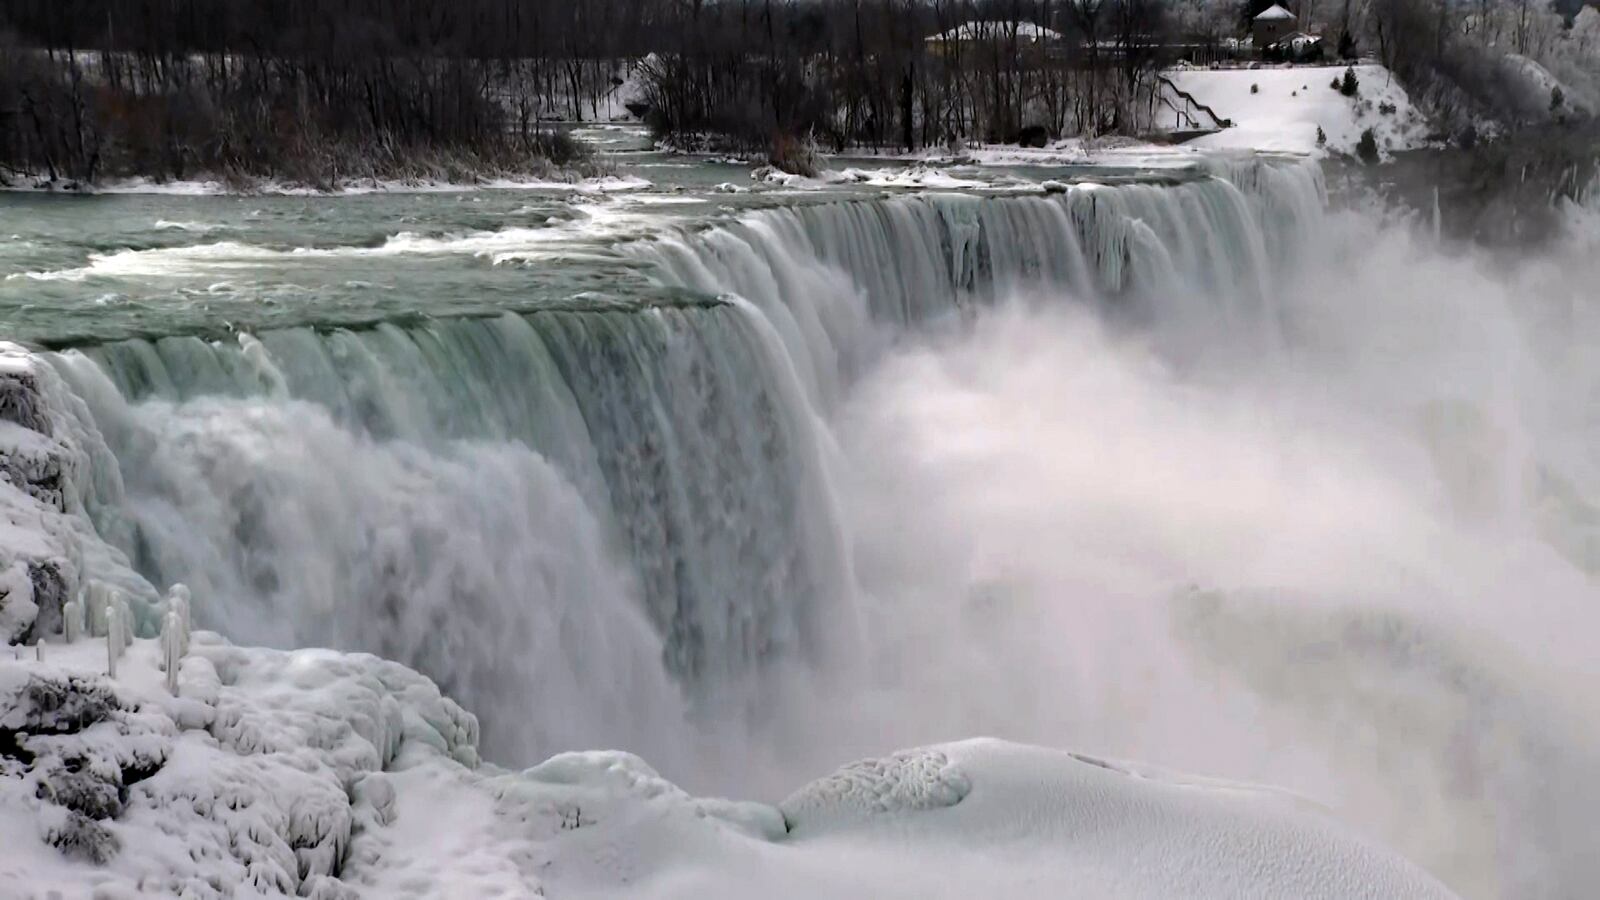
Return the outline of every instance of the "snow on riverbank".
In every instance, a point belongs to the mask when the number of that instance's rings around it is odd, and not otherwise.
[[[296,196],[353,196],[380,193],[462,193],[483,190],[519,190],[558,193],[616,193],[646,190],[653,186],[649,180],[633,175],[607,175],[598,177],[569,180],[505,177],[481,179],[473,182],[456,182],[425,180],[352,180],[332,192],[279,181],[263,181],[244,191],[217,180],[160,181],[142,177],[113,179],[87,186],[77,182],[52,182],[43,177],[19,178],[16,183],[0,187],[0,191],[31,193],[208,196],[241,194]]]
[[[1109,136],[1100,138],[1065,138],[1041,147],[1027,147],[1011,144],[974,144],[956,149],[927,149],[910,153],[874,153],[860,150],[837,157],[839,162],[858,162],[864,159],[890,159],[946,168],[957,167],[1036,167],[1047,168],[1101,166],[1117,169],[1141,169],[1148,170],[1182,168],[1193,165],[1201,154],[1194,148],[1184,145],[1158,144],[1126,137]]]
[[[1245,150],[1312,155],[1335,153],[1353,154],[1364,130],[1371,128],[1382,154],[1424,146],[1429,132],[1428,123],[1392,74],[1380,65],[1358,65],[1353,68],[1360,86],[1356,96],[1347,96],[1331,85],[1347,71],[1344,66],[1243,69],[1181,69],[1167,73],[1174,84],[1234,126],[1196,139],[1185,146],[1205,150]],[[1326,141],[1318,141],[1319,127]]]

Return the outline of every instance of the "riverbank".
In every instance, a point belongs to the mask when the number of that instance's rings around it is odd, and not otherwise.
[[[0,184],[0,191],[53,194],[114,195],[122,194],[192,196],[256,195],[271,196],[354,196],[378,193],[457,193],[478,190],[520,190],[603,194],[642,190],[652,186],[649,181],[634,175],[614,174],[585,175],[576,171],[551,177],[547,175],[498,175],[458,179],[416,178],[350,178],[328,187],[318,187],[291,180],[202,178],[186,180],[160,180],[145,176],[115,178],[93,183],[62,179],[51,180],[46,176],[19,178],[10,184]]]

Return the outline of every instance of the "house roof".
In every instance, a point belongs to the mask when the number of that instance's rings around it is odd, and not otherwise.
[[[1270,21],[1293,20],[1297,17],[1287,9],[1280,5],[1275,4],[1256,16],[1255,21]]]

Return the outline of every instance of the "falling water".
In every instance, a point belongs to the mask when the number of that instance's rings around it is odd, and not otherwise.
[[[421,668],[483,717],[487,754],[512,764],[570,747],[625,746],[695,787],[768,790],[857,753],[987,731],[1285,784],[1331,802],[1473,894],[1544,895],[1585,875],[1568,834],[1587,795],[1538,788],[1538,766],[1581,783],[1596,747],[1566,722],[1572,697],[1547,685],[1551,671],[1587,671],[1559,628],[1593,600],[1592,468],[1584,414],[1551,385],[1600,386],[1571,336],[1593,333],[1592,312],[1561,304],[1567,276],[1533,266],[1505,284],[1368,215],[1328,212],[1317,167],[1252,161],[1158,182],[1074,186],[1028,194],[926,194],[810,201],[669,226],[611,249],[677,298],[369,326],[268,329],[223,342],[186,335],[90,344],[49,354],[52,404],[74,451],[74,502],[112,549],[85,558],[126,582],[191,583],[199,620],[239,641],[367,649]],[[1538,585],[1538,607],[1524,618],[1509,615],[1514,583]],[[1523,663],[1545,639],[1556,669]],[[1522,291],[1551,302],[1521,310],[1506,300]]]

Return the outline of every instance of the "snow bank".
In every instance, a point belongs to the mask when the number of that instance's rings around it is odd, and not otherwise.
[[[797,175],[767,165],[752,171],[751,178],[761,186],[785,188],[792,190],[816,190],[839,186],[854,185],[912,190],[979,190],[1010,189],[1027,186],[1016,178],[1006,178],[982,180],[953,174],[945,169],[931,164],[920,162],[911,166],[867,169],[856,167],[824,170],[815,177]],[[718,185],[717,192],[729,192],[725,187]]]
[[[1349,98],[1330,85],[1346,71],[1343,66],[1212,70],[1182,69],[1169,72],[1168,77],[1182,90],[1233,123],[1233,127],[1196,139],[1186,147],[1320,155],[1330,152],[1354,153],[1363,131],[1371,127],[1382,153],[1424,146],[1429,130],[1426,120],[1388,70],[1379,65],[1360,65],[1353,67],[1359,83],[1359,94]],[[1326,138],[1325,144],[1318,144],[1317,131],[1320,126]]]
[[[713,817],[687,818],[678,809],[578,827],[544,872],[549,895],[569,897],[870,897],[969,898],[974,896],[1111,898],[1146,897],[1446,898],[1450,893],[1421,871],[1278,793],[1242,786],[1179,778],[1043,748],[980,740],[920,749],[855,764],[797,793],[781,806],[790,830],[780,841],[766,840]]]
[[[929,148],[908,153],[859,150],[835,159],[871,159],[894,160],[918,164],[915,169],[937,172],[959,168],[1028,167],[1054,168],[1096,166],[1120,169],[1159,170],[1191,167],[1202,154],[1191,146],[1158,144],[1122,136],[1107,136],[1099,138],[1065,138],[1040,147],[1028,147],[1012,144],[970,144],[957,149]],[[842,173],[877,174],[880,170],[846,169]],[[883,169],[885,176],[896,170]]]

